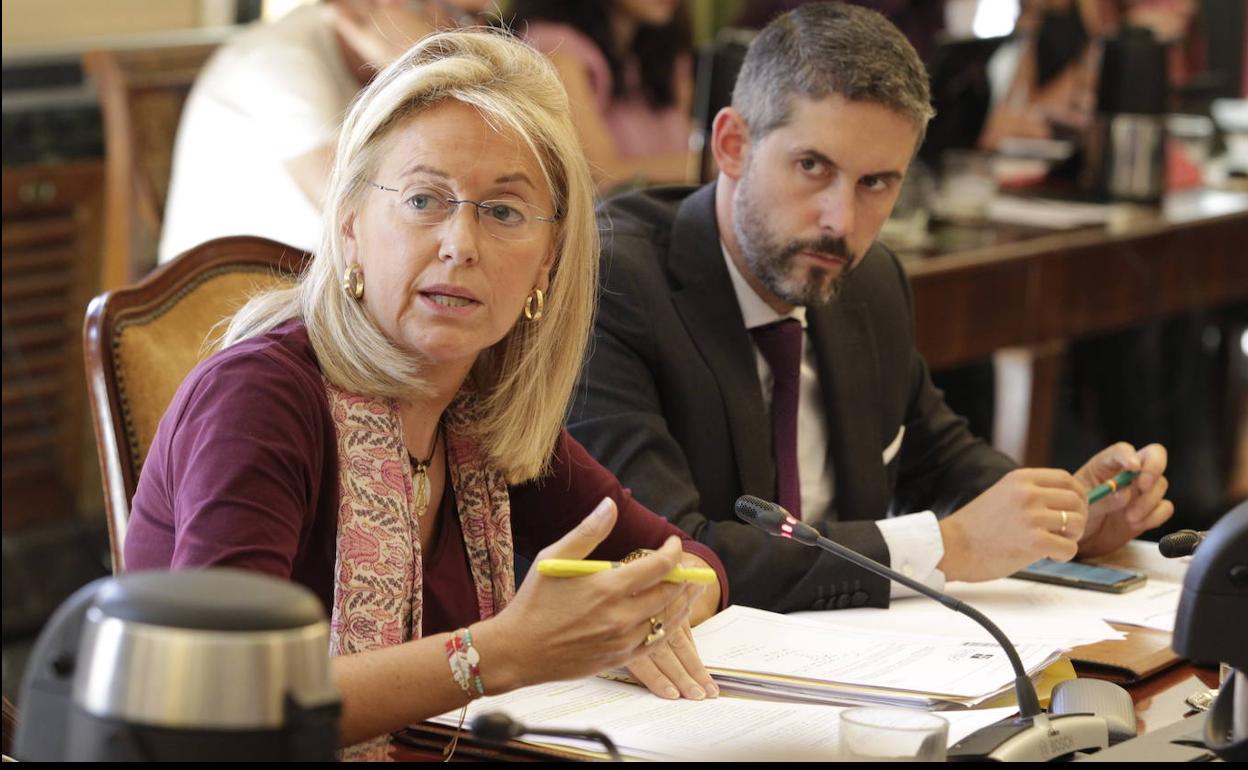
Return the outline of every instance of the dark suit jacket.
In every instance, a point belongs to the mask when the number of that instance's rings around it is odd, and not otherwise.
[[[701,188],[662,188],[630,194],[605,203],[599,214],[603,233],[603,288],[593,347],[570,413],[569,430],[647,506],[664,515],[719,554],[727,569],[734,602],[782,612],[867,605],[888,606],[887,582],[828,554],[769,536],[736,519],[732,505],[742,493],[774,500],[775,476],[768,415],[756,369],[755,355],[724,260],[714,210],[714,184]],[[815,353],[828,423],[828,458],[835,475],[834,512],[819,528],[827,536],[887,564],[890,557],[875,521],[889,514],[929,509],[945,515],[974,497],[1014,467],[1011,461],[971,435],[931,383],[925,363],[914,347],[910,286],[896,257],[878,243],[848,278],[838,299],[826,307],[808,308],[808,334]],[[881,457],[904,425],[902,448],[886,468]]]

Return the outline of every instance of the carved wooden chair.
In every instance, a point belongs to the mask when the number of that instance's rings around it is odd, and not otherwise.
[[[236,312],[254,293],[274,287],[292,285],[312,257],[296,248],[258,237],[240,236],[218,239],[202,244],[160,267],[137,284],[105,293],[94,299],[86,311],[84,346],[88,387],[104,489],[114,575],[124,571],[122,552],[131,502],[144,461],[159,422],[183,379],[210,351],[211,339],[220,322]]]

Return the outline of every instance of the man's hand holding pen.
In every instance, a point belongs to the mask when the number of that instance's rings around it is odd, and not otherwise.
[[[980,581],[1004,577],[1044,557],[1066,562],[1077,556],[1092,557],[1115,550],[1143,532],[1161,525],[1174,513],[1173,503],[1163,498],[1169,485],[1164,475],[1168,456],[1164,447],[1154,443],[1137,452],[1132,446],[1122,441],[1101,451],[1073,474],[1059,469],[1025,468],[1012,471],[970,503],[939,522],[945,553],[938,566],[949,580]]]
[[[1113,551],[1144,532],[1160,526],[1174,514],[1174,504],[1165,498],[1169,483],[1164,475],[1168,458],[1166,448],[1159,444],[1150,444],[1137,452],[1130,444],[1120,442],[1101,451],[1076,472],[1076,478],[1089,487],[1105,482],[1123,471],[1139,471],[1133,481],[1090,505],[1087,524],[1083,538],[1079,542],[1078,556],[1093,557]]]

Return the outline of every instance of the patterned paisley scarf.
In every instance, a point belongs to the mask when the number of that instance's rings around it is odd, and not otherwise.
[[[415,493],[397,405],[393,400],[353,395],[326,382],[328,400],[337,435],[339,490],[336,564],[330,634],[330,655],[352,654],[399,644],[421,636],[423,583],[419,522],[414,506]],[[489,465],[487,455],[471,436],[470,428],[477,423],[480,401],[465,387],[443,415],[448,469],[482,620],[501,611],[516,593],[509,500],[504,474]],[[344,760],[389,760],[390,738],[384,736],[344,749]]]

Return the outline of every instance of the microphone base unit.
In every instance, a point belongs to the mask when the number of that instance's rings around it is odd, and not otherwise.
[[[1201,762],[1220,761],[1204,743],[1205,725],[1208,717],[1207,713],[1200,713],[1117,745],[1107,750],[1085,757],[1079,757],[1077,761],[1127,763],[1152,762]]]
[[[1108,681],[1084,678],[1060,682],[1053,689],[1049,711],[1050,715],[1081,714],[1092,714],[1105,719],[1110,746],[1137,736],[1137,717],[1134,703],[1129,693],[1119,685]]]
[[[1108,731],[1105,719],[1089,714],[1069,714],[1058,716],[1040,714],[1035,717],[1008,720],[983,728],[948,749],[947,761],[1045,762],[1082,752],[1102,751],[1108,747]]]

